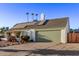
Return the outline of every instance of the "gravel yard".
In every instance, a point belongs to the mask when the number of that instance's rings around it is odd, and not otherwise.
[[[17,45],[10,46],[4,47],[0,47],[0,55],[3,56],[70,56],[68,55],[73,56],[79,56],[79,43],[72,43],[62,44],[58,44],[50,42],[36,42],[38,43],[34,42],[33,43],[29,43]]]

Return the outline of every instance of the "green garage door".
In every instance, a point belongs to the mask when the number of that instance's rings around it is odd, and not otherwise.
[[[37,35],[37,41],[42,42],[60,42],[61,36],[61,31],[38,31],[36,35]]]

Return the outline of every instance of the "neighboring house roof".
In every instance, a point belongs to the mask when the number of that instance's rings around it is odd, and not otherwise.
[[[29,22],[19,23],[13,26],[14,27],[10,29],[12,30],[17,29],[22,29],[26,28],[27,29],[34,28],[38,29],[47,28],[54,28],[58,27],[56,28],[61,27],[65,27],[69,18],[68,17],[64,17],[62,18],[50,19],[40,21],[34,22]]]

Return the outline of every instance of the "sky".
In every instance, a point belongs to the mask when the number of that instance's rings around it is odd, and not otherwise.
[[[15,23],[27,22],[27,17],[26,13],[29,12],[29,20],[31,21],[32,20],[31,17],[32,19],[31,13],[38,14],[39,18],[38,16],[38,20],[40,18],[40,14],[43,13],[45,14],[46,19],[52,19],[56,18],[69,17],[70,25],[71,28],[75,29],[76,27],[76,29],[79,28],[79,4],[76,3],[72,4],[74,3],[69,4],[71,3],[0,3],[0,27],[4,27],[2,26],[7,27],[13,27],[13,25],[17,24]]]

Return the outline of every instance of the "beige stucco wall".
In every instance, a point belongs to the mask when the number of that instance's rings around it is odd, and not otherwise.
[[[65,29],[62,29],[61,32],[61,43],[66,43],[66,38],[65,35],[66,37]]]
[[[45,30],[43,31],[38,31],[37,34],[37,39],[36,40],[40,42],[49,42],[60,43],[61,39],[61,34],[60,36],[61,32],[60,30]]]
[[[61,30],[61,43],[67,43],[67,35],[69,32],[70,28],[69,23],[69,19],[65,28]]]

